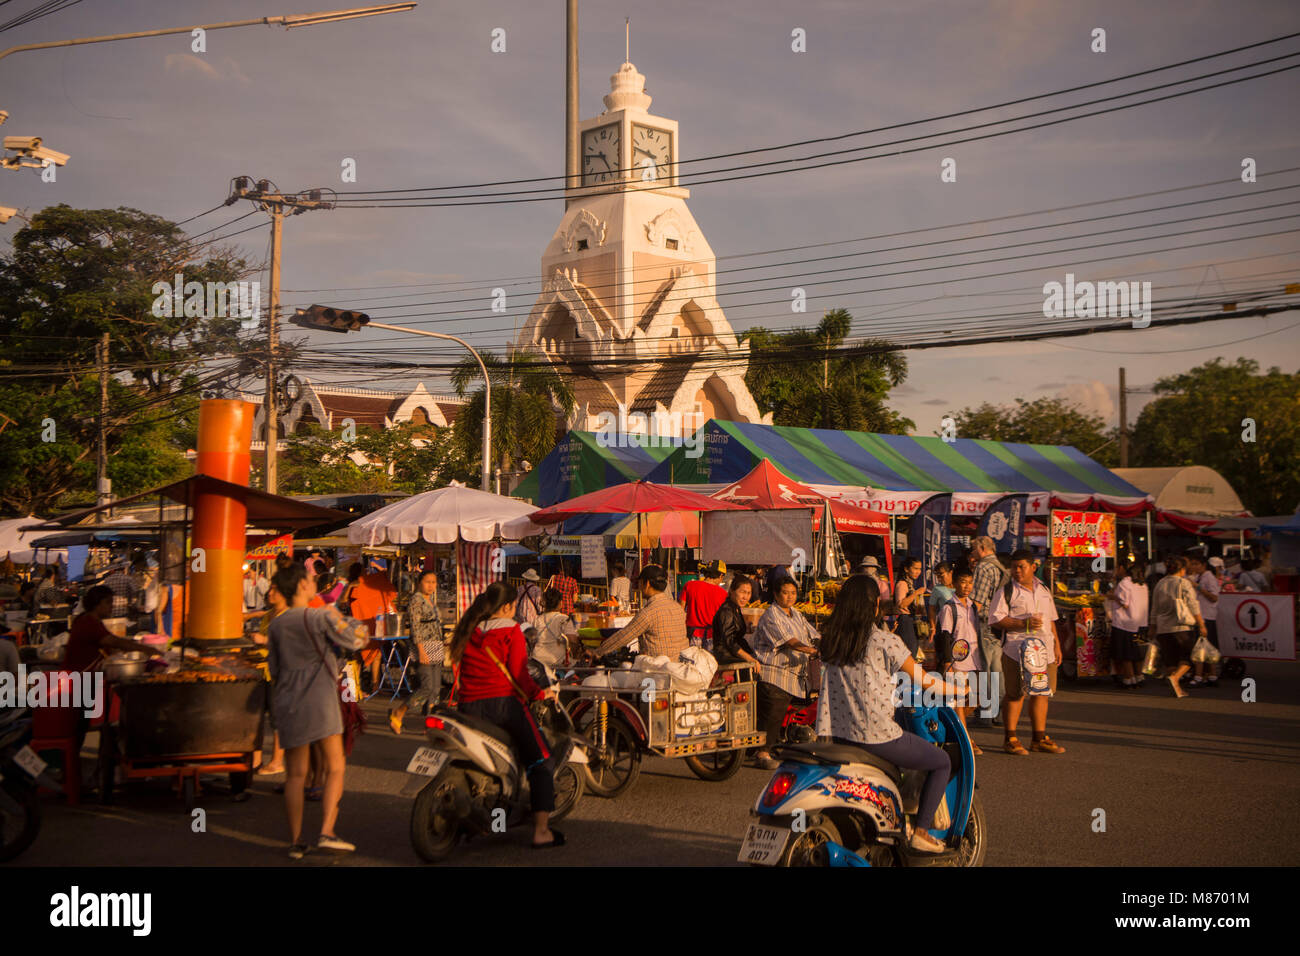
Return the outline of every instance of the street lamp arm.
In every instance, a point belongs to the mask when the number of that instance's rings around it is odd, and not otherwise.
[[[119,34],[20,45],[0,51],[0,60],[13,53],[131,39],[188,33],[197,29],[212,30],[260,25],[279,25],[290,28],[411,10],[416,6],[416,2],[404,2],[371,7],[307,14],[270,16],[243,20]]]
[[[479,365],[485,384],[485,398],[482,440],[481,486],[483,491],[490,491],[491,467],[491,385],[487,367],[478,351],[463,339],[454,335],[370,321],[368,327],[403,333],[454,341],[470,352]]]

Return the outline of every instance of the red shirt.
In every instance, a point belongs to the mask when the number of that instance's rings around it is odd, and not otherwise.
[[[459,673],[459,697],[462,702],[504,697],[519,698],[510,681],[488,654],[488,648],[511,674],[518,685],[533,700],[541,698],[545,692],[533,680],[527,669],[527,645],[522,630],[513,620],[497,619],[500,623],[485,620],[469,638],[461,659]]]
[[[711,625],[716,613],[727,600],[728,592],[720,586],[703,580],[693,580],[684,587],[681,593],[681,598],[686,611],[686,624],[689,636],[701,636],[701,632],[695,629],[707,630],[702,636],[711,638]]]
[[[562,613],[572,614],[574,610],[574,600],[578,591],[578,581],[562,572],[551,578],[548,587],[556,590],[560,593],[562,598],[559,609]]]
[[[70,671],[83,671],[100,658],[100,643],[104,637],[113,636],[100,619],[89,613],[83,613],[74,620],[69,632],[69,638],[66,646],[64,668]]]

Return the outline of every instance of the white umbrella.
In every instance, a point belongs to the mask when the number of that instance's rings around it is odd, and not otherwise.
[[[546,528],[532,523],[526,516],[538,510],[535,504],[457,485],[415,495],[386,506],[350,524],[347,531],[349,541],[355,545],[372,546],[386,543],[398,545],[415,543],[420,540],[434,544],[453,544],[458,537],[470,542],[487,542],[497,537],[514,540],[543,532]]]
[[[47,552],[43,549],[38,551],[32,548],[31,541],[49,534],[49,532],[20,532],[19,528],[40,524],[42,519],[30,517],[0,521],[0,561],[7,555],[14,563],[25,564],[40,561],[55,563],[61,558],[66,561],[68,553],[63,549],[52,549]]]

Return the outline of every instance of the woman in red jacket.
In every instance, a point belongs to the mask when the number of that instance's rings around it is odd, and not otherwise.
[[[548,821],[555,804],[554,778],[548,759],[550,755],[538,727],[526,705],[528,701],[542,699],[547,693],[534,682],[526,667],[528,652],[525,638],[514,618],[517,590],[507,583],[494,582],[478,596],[457,624],[452,641],[451,656],[458,675],[459,709],[468,715],[488,721],[508,731],[527,772],[534,823],[533,848],[564,846],[564,834],[549,828]]]

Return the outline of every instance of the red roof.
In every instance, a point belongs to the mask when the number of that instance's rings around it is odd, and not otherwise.
[[[715,499],[733,502],[752,510],[786,509],[814,507],[814,530],[819,529],[822,505],[829,499],[836,528],[839,532],[889,535],[889,519],[886,514],[857,506],[821,495],[809,487],[786,476],[767,459],[762,459],[749,474],[714,494]]]

